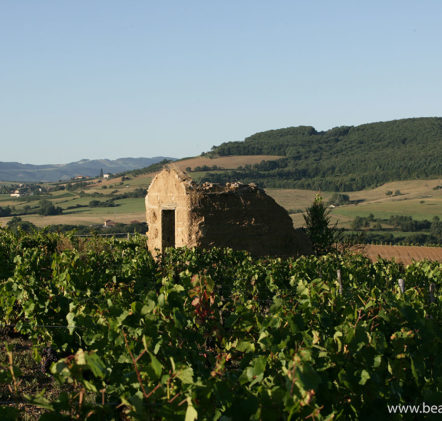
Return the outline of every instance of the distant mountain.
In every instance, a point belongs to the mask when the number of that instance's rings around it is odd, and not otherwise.
[[[253,165],[238,171],[228,171],[208,174],[202,181],[222,182],[236,180],[247,182],[254,181],[265,187],[278,187],[316,189],[335,191],[345,191],[358,190],[375,186],[391,181],[413,179],[438,178],[442,176],[442,118],[437,117],[429,118],[413,118],[351,126],[336,127],[326,131],[318,131],[310,126],[292,127],[256,133],[243,141],[227,142],[213,148],[207,155],[211,157],[237,155],[279,155],[285,158]]]
[[[171,160],[175,158],[170,158],[162,157],[142,158],[122,158],[114,160],[104,159],[92,160],[86,159],[66,164],[53,164],[41,165],[23,164],[16,162],[0,162],[0,181],[41,182],[52,182],[60,180],[67,180],[77,176],[84,176],[95,177],[99,175],[101,169],[106,173],[118,173],[146,167],[166,159]]]

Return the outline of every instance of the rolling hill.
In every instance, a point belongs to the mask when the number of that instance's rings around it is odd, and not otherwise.
[[[105,159],[93,160],[86,159],[66,164],[55,164],[41,165],[23,164],[16,162],[0,162],[0,180],[5,181],[44,182],[52,182],[60,180],[67,180],[77,176],[83,176],[94,177],[98,175],[102,169],[104,173],[118,173],[136,169],[146,167],[166,159],[172,160],[174,158],[156,157],[150,158],[122,158],[114,160]]]
[[[284,158],[255,164],[242,170],[208,173],[202,179],[203,181],[224,182],[234,179],[246,182],[254,181],[266,187],[318,189],[333,191],[352,191],[377,186],[389,181],[436,178],[442,175],[442,118],[438,117],[406,119],[366,124],[358,126],[343,126],[324,131],[316,131],[313,127],[307,126],[292,127],[256,133],[243,141],[227,142],[213,148],[206,156],[211,157],[220,157],[244,155],[280,155]]]

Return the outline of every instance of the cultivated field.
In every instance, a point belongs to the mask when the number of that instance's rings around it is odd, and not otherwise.
[[[364,245],[359,251],[373,261],[377,261],[379,257],[385,259],[389,260],[393,259],[397,262],[407,265],[415,261],[429,260],[442,262],[442,247],[406,246],[395,246],[373,245]]]

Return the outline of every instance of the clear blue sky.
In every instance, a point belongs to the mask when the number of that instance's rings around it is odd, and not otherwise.
[[[239,140],[258,131],[298,125],[311,125],[320,131],[337,126],[420,116],[442,116],[442,0],[376,0],[372,1],[258,0],[101,1],[97,0],[0,0],[0,161],[17,161],[27,163],[63,163],[86,158],[109,158],[165,155],[177,157],[196,155],[224,141]]]

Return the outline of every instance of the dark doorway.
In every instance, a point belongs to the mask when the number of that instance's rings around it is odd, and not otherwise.
[[[175,247],[175,210],[163,209],[161,214],[162,220],[161,219],[162,239],[162,247],[163,251],[166,247]]]

